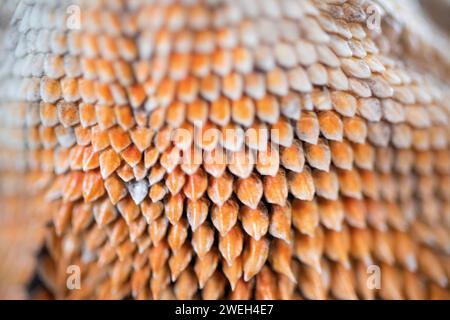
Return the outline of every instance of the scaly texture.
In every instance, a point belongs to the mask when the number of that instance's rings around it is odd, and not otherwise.
[[[450,270],[450,138],[449,41],[425,20],[419,8],[402,1],[336,0],[219,0],[141,1],[137,0],[7,1],[2,8],[2,15],[13,10],[0,52],[0,183],[0,298],[26,298],[28,283],[36,271],[42,287],[34,296],[59,298],[216,299],[448,299]],[[81,289],[71,291],[66,285],[69,265],[81,267]],[[367,284],[374,266],[381,269],[381,287],[373,290]],[[381,32],[369,29],[375,5],[381,17]],[[65,12],[74,3],[81,11],[80,29],[76,29],[76,11]]]

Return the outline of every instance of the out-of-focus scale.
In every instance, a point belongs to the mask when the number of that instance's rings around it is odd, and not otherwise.
[[[414,6],[395,1],[345,0],[219,0],[141,1],[137,0],[7,1],[0,7],[11,23],[1,31],[0,72],[0,298],[51,297],[61,299],[221,299],[449,299],[450,255],[450,108],[448,39],[431,26]],[[81,270],[80,289],[67,286],[73,265]],[[28,290],[32,278],[39,283]]]

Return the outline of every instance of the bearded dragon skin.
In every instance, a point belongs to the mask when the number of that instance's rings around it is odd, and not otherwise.
[[[417,1],[333,0],[20,0],[3,0],[0,7],[0,299],[442,299],[450,299],[450,253],[450,42],[447,34],[437,27]]]

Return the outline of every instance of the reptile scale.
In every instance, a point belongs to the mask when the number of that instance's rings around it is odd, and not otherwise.
[[[432,24],[416,1],[348,0],[128,0],[3,0],[0,9],[0,299],[52,298],[72,299],[450,299],[450,53],[449,37]],[[79,287],[73,289],[68,279],[79,271]]]

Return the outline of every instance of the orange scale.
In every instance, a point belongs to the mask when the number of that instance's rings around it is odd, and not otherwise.
[[[176,90],[176,82],[169,78],[164,78],[159,84],[157,88],[155,93],[156,101],[157,101],[159,106],[165,107],[167,106],[173,101]]]
[[[159,152],[157,148],[148,148],[144,153],[144,164],[146,168],[150,168],[151,167],[158,161],[159,157]]]
[[[194,200],[200,199],[205,192],[207,188],[207,176],[203,170],[199,169],[193,174],[188,176],[188,178],[184,187],[183,190],[184,193],[189,199]]]
[[[137,110],[133,112],[133,115],[136,122],[137,126],[142,127],[146,127],[148,123],[148,114],[146,111],[142,110]]]
[[[97,79],[97,66],[96,59],[86,57],[82,57],[81,59],[80,57],[80,64],[82,72],[83,75],[85,79],[93,80]]]
[[[51,127],[47,127],[39,126],[39,138],[44,148],[47,149],[55,147],[57,144],[57,140],[56,135],[53,128]]]
[[[220,78],[213,74],[209,74],[207,75],[201,79],[200,86],[200,92],[203,98],[204,98],[209,101],[214,101],[219,97],[220,91]]]
[[[80,77],[78,86],[79,88],[79,92],[82,99],[85,103],[90,103],[88,104],[94,103],[97,101],[97,97],[96,92],[94,81],[88,79],[82,78],[81,79]]]
[[[70,148],[59,148],[54,154],[54,161],[55,173],[60,174],[66,172],[69,168],[70,164],[69,157],[70,152]]]
[[[238,47],[233,50],[233,58],[235,69],[236,71],[240,73],[245,74],[249,73],[252,69],[253,65],[253,58],[250,52],[247,48],[242,47]]]
[[[83,197],[86,202],[91,202],[96,200],[102,196],[105,192],[102,176],[98,170],[97,171],[89,170],[85,175],[83,179],[82,190],[83,188]]]
[[[100,48],[101,56],[106,59],[111,60],[116,60],[118,57],[118,51],[116,39],[114,37],[107,35],[102,35],[99,40],[100,44]]]
[[[62,194],[65,201],[70,202],[76,201],[82,197],[82,192],[83,188],[82,188],[84,173],[80,171],[72,171],[66,175],[63,184]]]
[[[125,163],[119,167],[116,172],[117,172],[117,174],[124,182],[128,182],[135,178],[133,168],[126,163]]]
[[[40,113],[40,117],[41,121],[44,126],[53,126],[57,124],[58,122],[57,110],[56,105],[49,103],[41,102],[39,111]]]
[[[84,148],[83,153],[82,164],[83,171],[92,170],[97,168],[100,166],[99,157],[99,153],[94,151],[93,147],[92,146],[88,146]]]
[[[71,170],[81,170],[83,166],[83,159],[84,147],[78,145],[74,145],[70,150],[69,157],[69,161]]]
[[[161,200],[165,197],[167,193],[167,189],[163,183],[161,182],[159,182],[150,187],[149,194],[150,199],[154,202],[160,201]]]
[[[222,96],[212,102],[210,107],[209,114],[209,119],[214,123],[220,126],[225,126],[229,123],[231,115],[230,104],[229,100]]]
[[[119,38],[118,41],[118,46],[120,54],[123,59],[127,61],[132,61],[136,59],[137,55],[137,50],[136,45],[133,40],[134,39],[124,38]]]
[[[186,176],[184,172],[178,167],[175,168],[175,169],[170,172],[167,176],[165,180],[165,184],[171,194],[174,195],[180,192],[184,185],[186,180]]]
[[[80,103],[79,106],[80,122],[83,127],[86,128],[96,124],[97,122],[96,108],[92,104],[86,103]]]
[[[134,75],[132,67],[128,62],[121,60],[116,60],[118,61],[114,61],[113,65],[116,76],[120,84],[124,86],[127,86],[132,84],[134,80]]]
[[[74,78],[64,78],[60,81],[62,94],[63,99],[69,102],[73,102],[78,101],[80,97],[78,87],[78,80]]]
[[[199,84],[197,79],[189,76],[185,78],[178,83],[177,93],[178,97],[179,100],[185,103],[190,103],[194,101],[197,97],[199,90]]]
[[[95,62],[95,67],[98,78],[101,82],[109,83],[114,81],[116,77],[114,70],[113,65],[110,61],[103,59],[96,59]]]
[[[221,148],[215,148],[205,152],[203,162],[203,166],[206,172],[214,177],[219,177],[223,175],[226,169],[227,162],[226,161],[226,155]]]
[[[185,79],[188,73],[191,61],[190,62],[191,59],[190,54],[180,53],[175,53],[170,56],[169,63],[169,68],[168,72],[170,77],[175,80],[180,80]]]
[[[188,120],[196,126],[198,127],[202,127],[206,122],[208,117],[208,107],[207,103],[203,100],[198,99],[188,105],[187,108],[187,112],[186,116]]]
[[[60,122],[63,126],[67,128],[75,125],[79,123],[79,119],[78,106],[75,104],[62,101],[61,101],[57,103],[57,105],[58,117]]]
[[[140,163],[142,156],[141,152],[132,144],[126,148],[121,154],[122,159],[124,159],[126,163],[132,167],[134,167],[139,163]]]
[[[95,151],[100,151],[106,148],[110,145],[108,134],[108,131],[104,130],[103,130],[97,125],[92,127],[91,128],[91,143]]]
[[[76,126],[74,131],[77,143],[79,145],[85,146],[90,144],[91,142],[91,130],[88,128],[84,128],[80,125]]]
[[[175,147],[170,147],[164,151],[161,155],[160,158],[160,162],[161,166],[165,168],[165,169],[168,173],[172,172],[175,168],[181,161],[181,150]]]
[[[114,102],[114,100],[109,87],[108,84],[104,84],[97,82],[96,82],[94,86],[97,99],[99,104],[112,105]]]
[[[284,117],[280,117],[278,121],[271,126],[271,132],[270,130],[271,135],[270,137],[272,142],[273,142],[280,145],[285,147],[289,147],[292,145],[294,137],[293,129],[291,125]]]
[[[176,128],[180,127],[182,123],[183,123],[185,119],[186,107],[184,104],[178,101],[175,101],[168,106],[166,112],[166,121],[171,127]]]
[[[151,145],[151,142],[155,132],[148,128],[142,127],[141,128],[137,127],[130,131],[130,136],[133,143],[139,151],[143,152],[145,150]]]
[[[146,98],[146,93],[143,87],[144,86],[142,86],[138,84],[134,84],[136,85],[128,86],[127,88],[127,92],[130,103],[132,107],[136,109],[137,108],[141,107],[144,102]]]
[[[105,179],[109,176],[120,167],[121,159],[119,155],[111,149],[109,149],[102,152],[99,157],[99,163],[101,171],[102,177]]]
[[[151,66],[149,62],[144,60],[140,60],[135,62],[132,64],[132,70],[136,77],[137,82],[140,83],[144,83],[144,86],[146,90],[147,94],[149,94],[146,87],[145,86],[146,81],[150,79],[149,78],[151,73]]]
[[[132,128],[135,124],[132,109],[127,106],[117,106],[113,107],[114,111],[117,122],[122,129],[127,130]]]
[[[210,56],[206,54],[194,54],[192,58],[191,67],[191,71],[193,75],[199,77],[203,77],[207,76],[210,70]]]
[[[130,145],[131,144],[131,140],[127,131],[124,130],[118,126],[116,126],[108,130],[108,135],[110,143],[113,148],[116,152],[120,152]]]
[[[212,55],[212,66],[212,70],[217,74],[220,76],[225,76],[230,73],[232,66],[232,56],[230,51],[220,50],[216,50]]]

